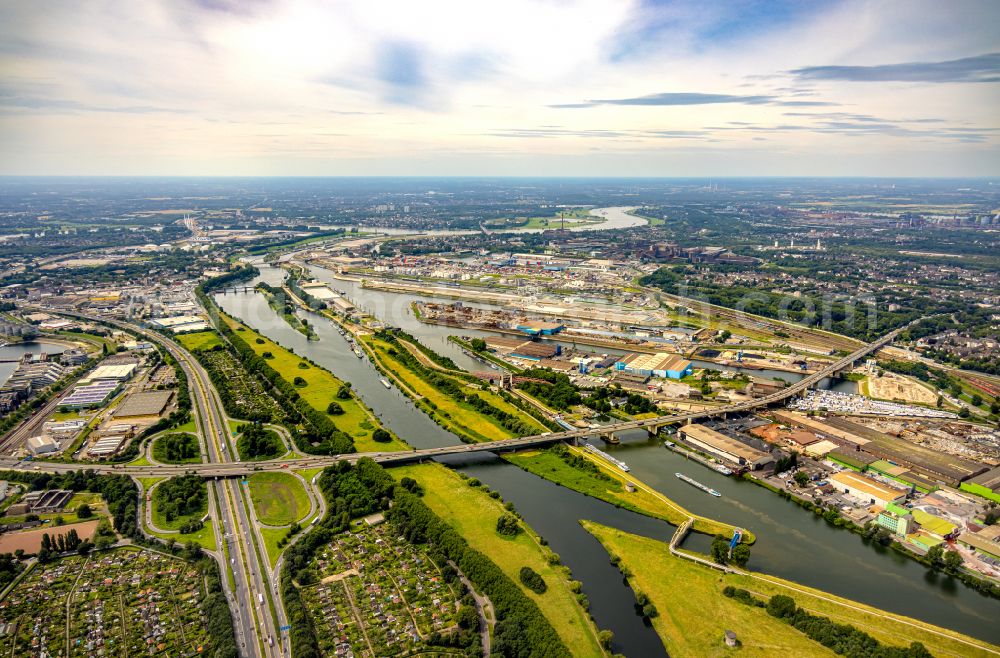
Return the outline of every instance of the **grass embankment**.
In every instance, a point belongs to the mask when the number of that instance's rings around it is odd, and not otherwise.
[[[404,385],[404,392],[417,399],[420,407],[446,429],[460,436],[476,442],[501,440],[515,437],[514,433],[502,426],[499,420],[479,412],[471,404],[457,399],[433,386],[398,357],[398,350],[404,348],[395,346],[370,335],[362,339],[374,353],[378,364]],[[509,414],[516,416],[541,432],[546,431],[537,420],[490,391],[468,386],[468,382],[435,371],[436,376],[449,379],[468,393],[474,393],[494,407]]]
[[[434,512],[464,537],[471,547],[490,557],[513,582],[518,584],[529,598],[533,599],[574,656],[601,656],[605,654],[598,642],[596,628],[588,614],[577,601],[577,596],[572,590],[564,567],[550,564],[547,558],[553,554],[539,543],[539,537],[529,528],[513,537],[502,536],[496,532],[497,519],[506,511],[501,502],[492,498],[480,487],[472,487],[456,473],[437,463],[394,468],[390,471],[397,479],[408,476],[418,481],[425,491],[423,501]],[[520,568],[528,566],[542,576],[549,589],[540,595],[523,586],[519,578]]]
[[[638,479],[623,472],[581,449],[569,446],[569,454],[586,460],[595,466],[607,479],[601,477],[592,471],[573,466],[551,450],[522,452],[504,456],[506,460],[534,474],[573,490],[638,513],[661,519],[678,526],[691,517],[695,518],[694,531],[715,535],[721,533],[731,536],[734,530],[733,526],[708,518],[695,515]],[[756,536],[746,530],[745,541],[751,544]],[[625,487],[626,483],[632,484],[636,490],[629,493]]]
[[[200,444],[197,437],[193,434],[189,433],[170,432],[153,438],[152,449],[152,457],[159,462],[170,464],[178,464],[201,463],[201,455]],[[167,445],[172,443],[177,444],[172,452]],[[186,457],[178,456],[182,454],[191,455]]]
[[[410,448],[396,436],[388,443],[380,443],[373,440],[373,433],[380,425],[374,416],[353,393],[346,399],[337,398],[336,394],[344,383],[324,368],[311,364],[284,347],[228,316],[220,313],[221,317],[235,330],[242,326],[241,337],[261,357],[266,351],[273,356],[266,361],[287,381],[292,384],[298,376],[307,383],[297,387],[299,394],[314,408],[325,413],[331,401],[337,403],[343,411],[342,415],[327,415],[337,428],[351,436],[358,452],[389,451],[402,451]]]
[[[754,573],[747,575],[724,574],[708,567],[671,555],[665,543],[582,520],[583,526],[598,539],[609,553],[619,558],[633,590],[647,594],[659,613],[650,620],[671,656],[713,656],[730,654],[722,642],[725,630],[733,630],[742,644],[740,655],[759,656],[833,656],[832,652],[784,622],[772,617],[763,608],[754,608],[722,595],[722,589],[729,585],[746,589],[765,599],[775,594],[791,595],[801,607],[839,623],[852,625],[887,644],[904,647],[915,641],[922,642],[934,656],[970,657],[996,655],[997,648],[975,639],[913,619],[881,611],[874,608],[771,576]]]
[[[189,351],[205,351],[213,349],[217,347],[221,347],[222,343],[220,338],[216,331],[212,330],[206,330],[197,332],[176,335],[175,339],[179,342]]]
[[[284,526],[305,519],[311,508],[309,498],[301,482],[294,476],[287,473],[273,472],[254,473],[248,480],[250,493],[258,519],[261,523],[272,526]]]

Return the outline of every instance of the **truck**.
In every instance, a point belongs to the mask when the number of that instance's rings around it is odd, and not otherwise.
[[[263,605],[264,601],[263,595],[262,594],[258,594],[258,598],[260,606],[261,605]]]

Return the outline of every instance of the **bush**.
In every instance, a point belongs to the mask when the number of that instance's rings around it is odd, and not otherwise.
[[[89,505],[84,503],[79,505],[76,509],[76,513],[78,518],[83,519],[87,519],[91,517],[93,513]]]
[[[527,587],[537,594],[543,594],[547,590],[547,586],[542,576],[527,566],[520,568],[519,577],[521,582]]]
[[[391,434],[383,428],[377,428],[373,433],[373,441],[381,443],[387,443],[391,442],[392,438]]]
[[[300,376],[296,376],[293,381],[293,385],[297,387],[305,387],[307,384],[306,380]]]
[[[326,410],[327,414],[332,415],[340,415],[344,414],[344,410],[340,404],[335,401],[331,401],[328,405]]]

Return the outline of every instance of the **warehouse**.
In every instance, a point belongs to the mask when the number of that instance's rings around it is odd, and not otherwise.
[[[115,418],[121,418],[140,416],[149,416],[161,414],[171,399],[172,391],[147,391],[134,393],[127,398],[115,412]]]
[[[641,354],[635,353],[627,355],[615,364],[615,370],[635,374],[659,377],[663,378],[680,379],[691,374],[693,370],[691,362],[678,355],[673,355],[661,352],[653,354]]]
[[[831,439],[842,445],[850,447],[866,446],[870,440],[856,434],[796,412],[782,411],[774,411],[773,415],[776,422],[781,424],[806,428],[814,432],[822,438]]]
[[[84,381],[109,380],[122,381],[126,381],[132,377],[137,367],[137,363],[126,363],[128,364],[104,365],[100,365],[91,372]]]
[[[748,466],[752,469],[758,469],[764,464],[772,462],[773,458],[769,453],[761,451],[700,424],[689,424],[678,429],[679,437],[688,443],[698,448],[725,460],[743,466]]]
[[[852,471],[846,470],[830,476],[830,480],[837,490],[870,504],[874,504],[884,508],[891,503],[898,503],[905,499],[906,490],[896,489],[870,479]]]
[[[91,384],[76,386],[70,395],[60,401],[59,406],[73,408],[82,408],[100,406],[106,403],[119,389],[120,383],[114,380],[99,380]]]

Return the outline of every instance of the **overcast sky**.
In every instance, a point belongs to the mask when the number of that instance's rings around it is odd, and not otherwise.
[[[0,174],[725,176],[733,175],[1000,176],[1000,1],[811,2],[804,0],[637,2],[629,0],[341,0],[89,0],[82,2],[0,0]]]

